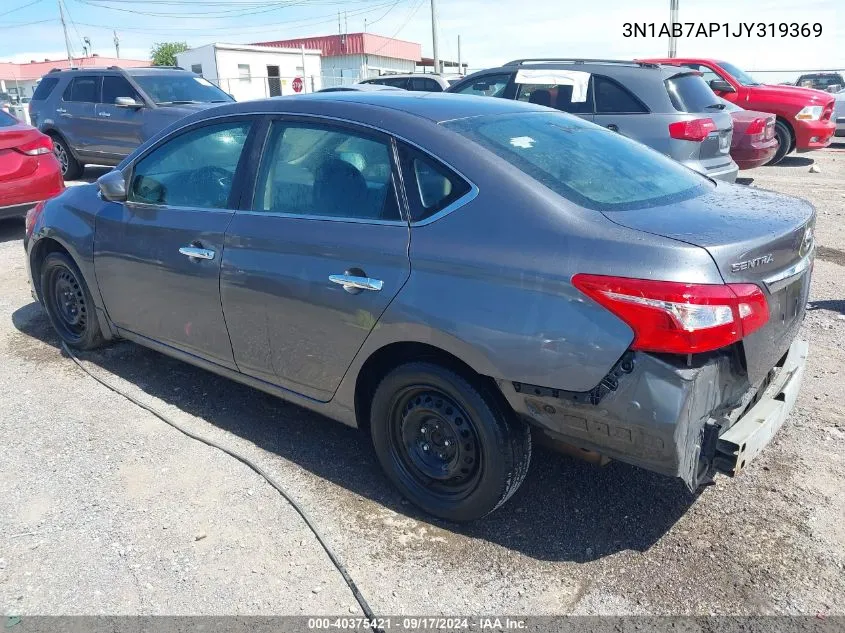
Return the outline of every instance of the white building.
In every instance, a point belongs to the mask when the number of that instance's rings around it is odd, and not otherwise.
[[[315,91],[321,89],[321,51],[298,48],[283,48],[262,46],[214,43],[177,54],[177,65],[201,75],[240,101]]]

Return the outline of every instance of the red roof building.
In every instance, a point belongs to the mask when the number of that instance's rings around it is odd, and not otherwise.
[[[256,43],[261,46],[287,48],[300,48],[322,50],[322,86],[328,87],[353,83],[365,78],[387,73],[414,73],[416,63],[421,60],[421,45],[417,43],[385,37],[375,34],[362,32],[343,34],[282,40]]]

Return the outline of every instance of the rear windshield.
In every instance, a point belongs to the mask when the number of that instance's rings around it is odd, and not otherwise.
[[[703,112],[709,107],[720,103],[719,99],[699,74],[685,74],[675,76],[665,81],[668,94],[675,109],[682,112],[693,113]]]
[[[41,80],[33,93],[32,100],[43,100],[47,98],[58,83],[59,81],[57,77],[49,78],[49,77]]]
[[[466,137],[509,162],[515,167],[565,198],[586,207],[606,211],[651,207],[700,195],[709,184],[705,178],[657,152],[624,136],[563,113],[525,113],[525,114],[476,117],[445,122],[444,126]]]
[[[139,75],[132,76],[135,81],[156,104],[165,105],[169,104],[229,102],[234,101],[231,97],[206,79],[192,75]]]

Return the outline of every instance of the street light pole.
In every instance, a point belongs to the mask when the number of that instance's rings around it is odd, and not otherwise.
[[[431,10],[432,34],[433,55],[434,71],[436,73],[440,73],[440,62],[438,50],[437,19],[436,4],[436,0],[430,0]]]

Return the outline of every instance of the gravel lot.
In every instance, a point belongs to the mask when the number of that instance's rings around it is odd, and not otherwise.
[[[488,519],[466,527],[434,522],[405,504],[380,473],[366,436],[297,407],[126,342],[83,356],[91,369],[193,429],[246,454],[276,476],[317,520],[377,614],[845,614],[845,407],[841,398],[845,374],[845,144],[819,153],[788,157],[781,166],[741,173],[752,185],[810,198],[819,211],[816,235],[820,248],[803,336],[811,342],[811,359],[796,410],[766,453],[736,480],[723,477],[693,498],[681,484],[615,462],[603,468],[538,450],[527,481],[511,502]],[[224,454],[194,442],[86,376],[63,355],[40,307],[32,301],[24,271],[21,221],[0,221],[0,443],[0,604],[5,614],[360,614],[342,579],[291,507],[253,472]]]

